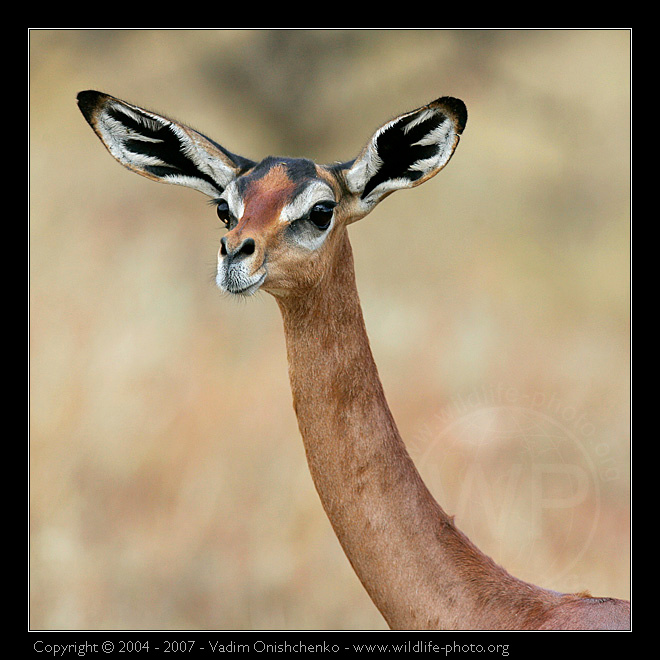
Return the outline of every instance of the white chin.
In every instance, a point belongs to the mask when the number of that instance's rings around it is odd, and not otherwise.
[[[252,279],[234,278],[229,278],[224,274],[218,273],[216,277],[216,284],[221,290],[230,294],[247,297],[255,294],[259,289],[265,280],[266,274],[264,273]]]

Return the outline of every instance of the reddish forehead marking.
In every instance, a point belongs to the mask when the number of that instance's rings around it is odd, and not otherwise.
[[[270,169],[261,177],[248,182],[243,192],[244,213],[241,223],[249,222],[251,227],[263,227],[275,223],[279,217],[282,209],[293,197],[299,186],[296,182],[290,180],[285,165],[276,165]]]

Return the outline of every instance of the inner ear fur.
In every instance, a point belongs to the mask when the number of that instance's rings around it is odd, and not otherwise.
[[[461,100],[450,97],[442,97],[422,107],[394,118],[379,128],[366,145],[361,153],[349,167],[345,174],[349,188],[358,198],[363,210],[368,211],[386,196],[394,191],[419,185],[439,172],[449,161],[454,152],[467,121],[467,108]]]
[[[77,101],[83,115],[113,157],[128,169],[155,181],[186,186],[197,190],[213,198],[219,196],[230,181],[254,163],[249,160],[233,154],[199,132],[164,116],[144,109],[103,93],[91,90],[78,93]]]

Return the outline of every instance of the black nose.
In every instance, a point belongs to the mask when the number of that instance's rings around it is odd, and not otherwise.
[[[227,246],[227,242],[226,237],[222,237],[220,252],[222,256],[229,256],[230,259],[235,260],[248,256],[254,253],[256,247],[254,239],[250,238],[244,239],[237,247]]]

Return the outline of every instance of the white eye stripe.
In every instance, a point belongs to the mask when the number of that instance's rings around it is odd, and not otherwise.
[[[311,183],[288,204],[284,206],[280,215],[280,223],[290,223],[306,215],[312,208],[316,204],[323,201],[334,201],[334,194],[330,186],[326,183],[322,181],[315,181]]]
[[[232,181],[227,186],[222,196],[228,204],[230,211],[235,218],[242,218],[244,211],[244,203],[242,198],[238,191],[238,187],[234,181]]]

